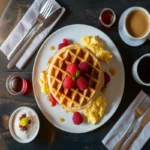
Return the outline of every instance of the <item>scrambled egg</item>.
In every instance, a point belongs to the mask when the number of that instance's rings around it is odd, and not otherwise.
[[[40,78],[39,83],[41,88],[41,92],[45,94],[49,94],[49,90],[47,82],[47,75],[46,71],[42,71],[40,74]]]
[[[105,109],[107,104],[105,99],[103,98],[105,97],[99,96],[98,96],[95,101],[93,101],[91,105],[87,108],[85,109],[84,114],[84,115],[87,119],[88,123],[96,124],[96,123],[104,114]]]
[[[92,51],[99,59],[107,63],[108,63],[111,58],[112,58],[112,54],[108,51],[104,49],[104,44],[100,41],[98,37],[94,36],[86,36],[82,37],[81,41],[82,45],[86,47]]]

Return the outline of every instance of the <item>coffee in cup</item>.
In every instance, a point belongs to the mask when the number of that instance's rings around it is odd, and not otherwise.
[[[137,70],[139,77],[142,81],[142,82],[146,83],[150,83],[150,64],[149,66],[150,62],[150,56],[146,56],[142,58],[139,62],[137,68]]]
[[[150,53],[148,54],[146,54],[142,56],[137,60],[135,62],[133,65],[132,69],[132,73],[133,77],[137,83],[142,84],[140,85],[150,86],[150,65],[149,67],[150,59]]]
[[[132,37],[136,38],[140,38],[142,37],[148,32],[150,24],[149,26],[149,19],[146,13],[142,10],[141,10],[136,9],[132,11],[127,15],[126,19],[125,23],[126,21],[126,28],[128,32]]]
[[[123,31],[123,32],[126,37],[131,40],[145,40],[150,38],[149,36],[150,30],[150,16],[149,12],[145,9],[141,7],[133,7],[128,11],[127,11],[124,17],[123,28],[122,27]]]

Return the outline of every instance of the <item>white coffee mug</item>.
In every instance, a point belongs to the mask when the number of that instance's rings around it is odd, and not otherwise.
[[[132,73],[134,80],[138,83],[142,85],[149,86],[150,86],[150,83],[146,83],[141,80],[138,74],[138,66],[140,61],[145,57],[150,57],[150,53],[146,54],[142,56],[134,62],[132,69]],[[147,65],[149,65],[148,63]]]
[[[142,35],[144,36],[138,38],[134,37],[131,35],[129,33],[126,28],[126,21],[127,17],[132,11],[137,10],[143,11],[147,16],[149,19],[150,21],[150,16],[149,12],[145,9],[141,7],[135,7],[131,8],[131,9],[128,13],[127,12],[124,18],[123,26],[123,30],[124,34],[130,39],[132,40],[136,40],[140,39],[138,40],[145,39],[149,39],[150,27],[145,34],[146,35]]]

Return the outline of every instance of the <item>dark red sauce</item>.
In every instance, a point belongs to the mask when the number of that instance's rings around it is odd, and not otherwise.
[[[20,92],[21,91],[23,86],[23,82],[22,78],[21,78],[17,76],[13,78],[12,78],[9,84],[10,84],[11,87],[13,91],[18,92]]]
[[[105,23],[107,25],[109,25],[113,22],[114,18],[114,17],[113,13],[109,10],[104,11],[101,15],[101,18],[104,24]]]
[[[27,90],[27,81],[20,76],[21,75],[14,74],[10,76],[9,76],[6,81],[6,87],[9,93],[13,95],[15,95],[24,94]]]

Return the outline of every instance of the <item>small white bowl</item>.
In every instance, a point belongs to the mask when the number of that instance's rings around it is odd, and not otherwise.
[[[32,108],[28,107],[20,107],[14,111],[11,116],[9,122],[9,129],[11,134],[14,139],[20,143],[28,143],[35,139],[35,138],[37,135],[39,131],[40,125],[40,123],[39,118],[37,114]],[[37,123],[36,121],[37,124],[36,129],[32,136],[30,138],[26,139],[25,140],[18,137],[15,133],[13,127],[14,123],[13,122],[15,115],[17,115],[18,112],[22,110],[26,110],[24,109],[29,110],[35,115],[35,116]]]

